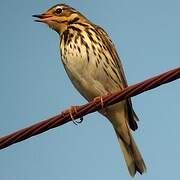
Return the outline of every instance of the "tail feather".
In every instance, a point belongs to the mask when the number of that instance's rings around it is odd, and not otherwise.
[[[120,136],[117,131],[116,132],[118,139],[119,142],[127,165],[130,175],[133,177],[135,176],[136,172],[139,172],[141,174],[145,172],[146,172],[146,166],[142,157],[134,140],[131,134],[129,132],[130,136],[130,144],[128,144],[124,141],[123,140]]]
[[[131,101],[128,101],[130,103],[128,105],[126,100],[119,103],[111,106],[106,109],[106,117],[109,119],[113,126],[117,135],[119,143],[121,147],[130,175],[133,177],[135,176],[136,172],[138,172],[141,174],[145,172],[146,172],[146,167],[142,157],[134,140],[130,129],[135,130],[137,129],[137,125],[136,120],[137,122],[138,118],[132,108],[132,106]]]

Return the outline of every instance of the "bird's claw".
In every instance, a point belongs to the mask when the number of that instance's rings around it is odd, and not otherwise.
[[[69,108],[68,111],[69,113],[73,123],[76,125],[77,125],[83,122],[83,117],[80,118],[80,121],[76,121],[74,117],[74,113],[76,117],[77,111],[77,106],[71,106],[70,110]]]
[[[102,109],[104,108],[104,104],[102,96],[98,96],[96,97],[92,100],[96,103],[94,104],[97,104],[97,101],[101,100],[100,101]]]
[[[81,123],[83,122],[83,117],[81,117],[79,121],[72,120],[72,121],[76,126]]]

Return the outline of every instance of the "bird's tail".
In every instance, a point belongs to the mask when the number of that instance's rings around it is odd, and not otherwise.
[[[129,132],[130,142],[131,143],[127,144],[116,130],[115,130],[123,153],[130,175],[133,177],[135,176],[136,172],[139,172],[141,174],[145,172],[146,170],[146,166],[139,150],[133,138],[129,129],[128,128]]]

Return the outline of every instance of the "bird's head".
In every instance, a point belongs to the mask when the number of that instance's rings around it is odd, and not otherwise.
[[[33,17],[39,18],[34,21],[39,22],[41,22],[46,24],[51,28],[60,34],[64,32],[67,28],[70,25],[76,22],[80,21],[82,21],[80,22],[88,20],[81,14],[73,8],[67,5],[63,4],[57,4],[48,10],[44,13],[36,15],[33,15]]]

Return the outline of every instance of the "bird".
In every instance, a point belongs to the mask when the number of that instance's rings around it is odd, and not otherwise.
[[[69,5],[63,4],[57,4],[41,14],[32,15],[36,18],[34,21],[44,23],[58,33],[60,41],[60,51],[62,63],[69,78],[74,86],[87,101],[92,101],[98,97],[122,90],[128,86],[121,60],[111,39],[105,30],[92,22],[79,11]],[[138,128],[137,121],[139,120],[133,108],[131,99],[130,98],[105,108],[99,111],[104,116],[109,120],[113,127],[117,136],[118,141],[122,150],[127,167],[131,176],[134,177],[137,172],[143,174],[146,170],[146,165],[136,144],[132,135],[132,131],[134,131]]]

